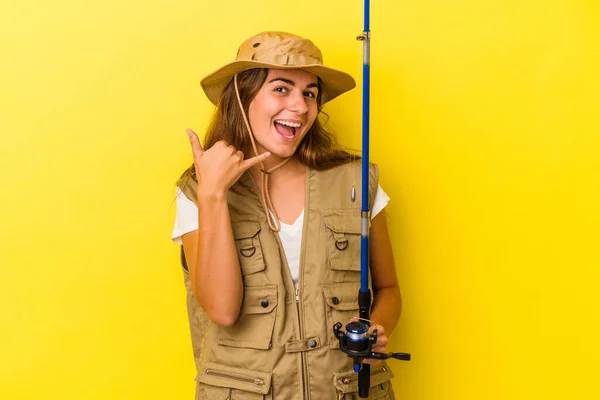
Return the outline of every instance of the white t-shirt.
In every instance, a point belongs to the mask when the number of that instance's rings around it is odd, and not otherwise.
[[[284,249],[294,284],[297,286],[299,274],[299,268],[301,244],[304,215],[304,209],[293,224],[286,224],[280,221],[281,228],[279,233],[280,239]],[[182,244],[181,236],[198,229],[198,210],[196,205],[178,188],[176,192],[176,214],[174,227],[171,239],[178,244]],[[371,220],[386,206],[390,199],[379,185],[371,212]]]

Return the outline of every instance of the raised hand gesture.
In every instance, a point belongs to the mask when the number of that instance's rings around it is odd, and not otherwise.
[[[200,187],[198,192],[200,195],[200,190],[205,194],[220,196],[225,196],[228,190],[239,178],[245,171],[254,166],[259,164],[265,160],[270,156],[269,151],[253,158],[245,159],[243,152],[236,149],[224,141],[220,141],[216,143],[208,150],[203,149],[195,132],[188,128],[186,132],[189,136],[193,153],[196,174]]]

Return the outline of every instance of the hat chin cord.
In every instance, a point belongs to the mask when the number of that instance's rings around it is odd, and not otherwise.
[[[262,160],[261,162],[262,182],[261,195],[267,218],[268,223],[271,229],[276,232],[280,231],[281,227],[278,215],[272,203],[269,193],[269,175],[275,170],[281,167],[289,161],[292,157],[288,157],[281,162],[267,171]],[[234,76],[234,84],[237,98],[250,138],[255,155],[255,156],[259,156],[257,149],[254,136],[242,104],[239,92],[237,80],[237,73]],[[273,219],[269,213],[269,209],[273,213],[275,220],[273,224]]]

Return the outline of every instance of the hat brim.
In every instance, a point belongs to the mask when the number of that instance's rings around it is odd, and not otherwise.
[[[273,64],[255,61],[243,60],[231,62],[205,77],[201,82],[202,87],[209,100],[216,106],[224,89],[236,73],[256,68],[283,69],[301,69],[313,74],[321,78],[322,84],[321,88],[323,104],[354,88],[357,84],[352,76],[344,72],[318,64],[298,65],[289,65]]]

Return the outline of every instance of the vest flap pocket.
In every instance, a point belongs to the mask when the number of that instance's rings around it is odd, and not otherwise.
[[[346,284],[330,286],[327,286],[323,288],[326,301],[329,306],[339,311],[356,310],[358,309],[358,295],[359,287],[355,283],[351,284]],[[343,323],[345,321],[339,321]]]
[[[261,227],[259,221],[248,220],[243,221],[237,221],[232,223],[232,227],[234,239],[239,239],[250,238],[256,236],[260,231]]]
[[[198,382],[213,386],[225,388],[236,389],[252,393],[256,393],[265,395],[270,392],[271,384],[271,374],[269,373],[226,366],[214,363],[207,363],[205,368],[198,373],[196,380]]]
[[[329,347],[335,349],[339,349],[339,342],[333,332],[333,327],[337,322],[341,322],[345,328],[345,324],[354,316],[358,316],[359,312],[358,302],[359,282],[340,283],[330,284],[323,286],[323,292],[326,304],[326,317]]]
[[[265,269],[265,265],[259,237],[259,233],[261,229],[260,223],[256,220],[242,220],[232,222],[232,229],[241,269],[242,275],[246,275],[255,273]]]
[[[276,309],[278,301],[277,294],[277,285],[265,285],[253,287],[244,287],[244,295],[239,317],[231,327],[218,326],[218,344],[232,347],[249,348],[264,350],[268,350],[271,346],[273,330],[276,316]]]
[[[338,233],[361,234],[361,227],[360,214],[356,212],[349,213],[345,212],[341,213],[332,214],[324,216],[324,220],[326,227],[334,232]]]
[[[387,364],[380,362],[379,364],[371,365],[371,373],[370,382],[369,399],[381,399],[389,394],[391,384],[389,381],[395,376]],[[345,394],[358,392],[358,374],[351,370],[342,372],[334,373],[334,385],[338,391]]]
[[[326,228],[327,250],[328,262],[331,269],[343,271],[360,271],[361,221],[360,214],[360,210],[339,210],[324,216],[324,223]]]
[[[254,287],[245,287],[243,301],[241,309],[241,314],[262,314],[269,313],[277,306],[277,285],[264,285],[266,286]]]

